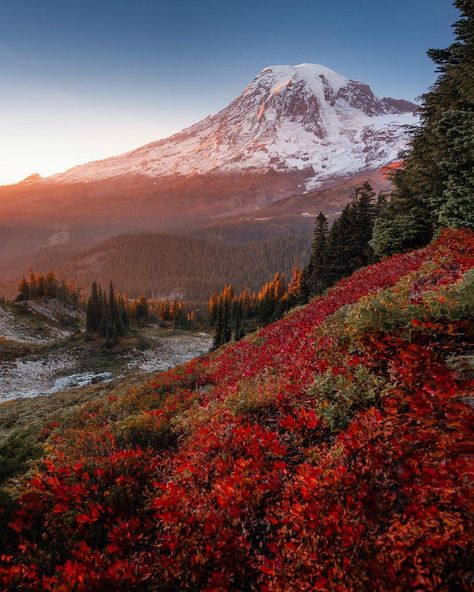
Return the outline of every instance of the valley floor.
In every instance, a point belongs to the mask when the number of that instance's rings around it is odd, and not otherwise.
[[[3,340],[1,344],[4,356],[0,350],[0,402],[8,400],[50,394],[72,388],[77,388],[98,382],[114,380],[132,374],[143,374],[165,370],[189,360],[208,351],[212,341],[208,334],[179,332],[157,327],[148,327],[141,330],[139,334],[123,340],[118,346],[110,350],[104,348],[97,342],[85,342],[82,335],[50,341]],[[10,330],[9,335],[14,336]]]

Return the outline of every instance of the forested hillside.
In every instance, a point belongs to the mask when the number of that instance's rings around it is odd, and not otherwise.
[[[377,254],[386,255],[426,244],[439,229],[447,227],[461,227],[474,229],[474,7],[472,0],[455,0],[454,5],[460,10],[461,18],[454,24],[455,42],[446,49],[432,49],[427,53],[436,65],[439,76],[432,88],[422,96],[421,125],[414,128],[411,134],[411,143],[404,156],[403,166],[394,173],[396,190],[385,212],[376,223],[372,244]]]
[[[112,278],[116,289],[135,298],[143,294],[149,297],[173,297],[177,295],[187,300],[206,301],[213,292],[221,289],[226,284],[230,283],[238,289],[246,287],[252,290],[258,290],[264,282],[270,280],[276,271],[284,272],[288,278],[296,261],[306,261],[309,255],[310,246],[306,237],[297,238],[288,236],[262,242],[253,242],[243,245],[224,244],[220,242],[157,234],[137,234],[121,236],[107,241],[76,258],[62,269],[64,276],[74,278],[81,286],[89,286],[95,279],[105,283]]]

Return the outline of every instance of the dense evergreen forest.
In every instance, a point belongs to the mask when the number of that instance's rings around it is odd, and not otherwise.
[[[247,287],[252,290],[259,290],[263,282],[270,280],[277,270],[289,276],[296,262],[305,262],[309,254],[310,246],[305,237],[298,238],[286,236],[262,242],[254,242],[243,245],[230,245],[219,242],[167,235],[149,234],[136,234],[113,238],[74,260],[61,271],[67,277],[73,278],[82,286],[89,286],[95,280],[105,283],[112,279],[117,290],[135,298],[144,294],[147,298],[170,299],[180,298],[185,300],[206,302],[210,295],[227,284],[232,284],[238,290]]]

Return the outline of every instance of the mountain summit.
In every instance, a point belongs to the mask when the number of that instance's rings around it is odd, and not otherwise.
[[[119,156],[75,167],[48,180],[62,183],[98,181],[131,174],[152,177],[186,176],[260,171],[298,172],[307,189],[318,186],[321,182],[330,178],[377,168],[396,159],[399,152],[405,145],[403,125],[417,123],[416,105],[407,101],[377,97],[368,85],[348,79],[324,66],[312,64],[302,64],[295,66],[272,66],[264,69],[258,75],[231,104],[218,113],[166,139],[155,142]]]

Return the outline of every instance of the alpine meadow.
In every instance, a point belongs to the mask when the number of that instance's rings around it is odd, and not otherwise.
[[[474,3],[470,0],[398,1],[397,10],[372,0],[358,6],[347,0],[332,5],[306,0],[226,4],[137,0],[70,3],[5,3],[0,53],[5,89],[0,105],[5,131],[0,134],[0,302],[0,592],[452,592],[473,590],[474,260]],[[267,66],[270,60],[327,62]],[[338,72],[352,70],[368,84]],[[444,47],[422,54],[433,41]]]

